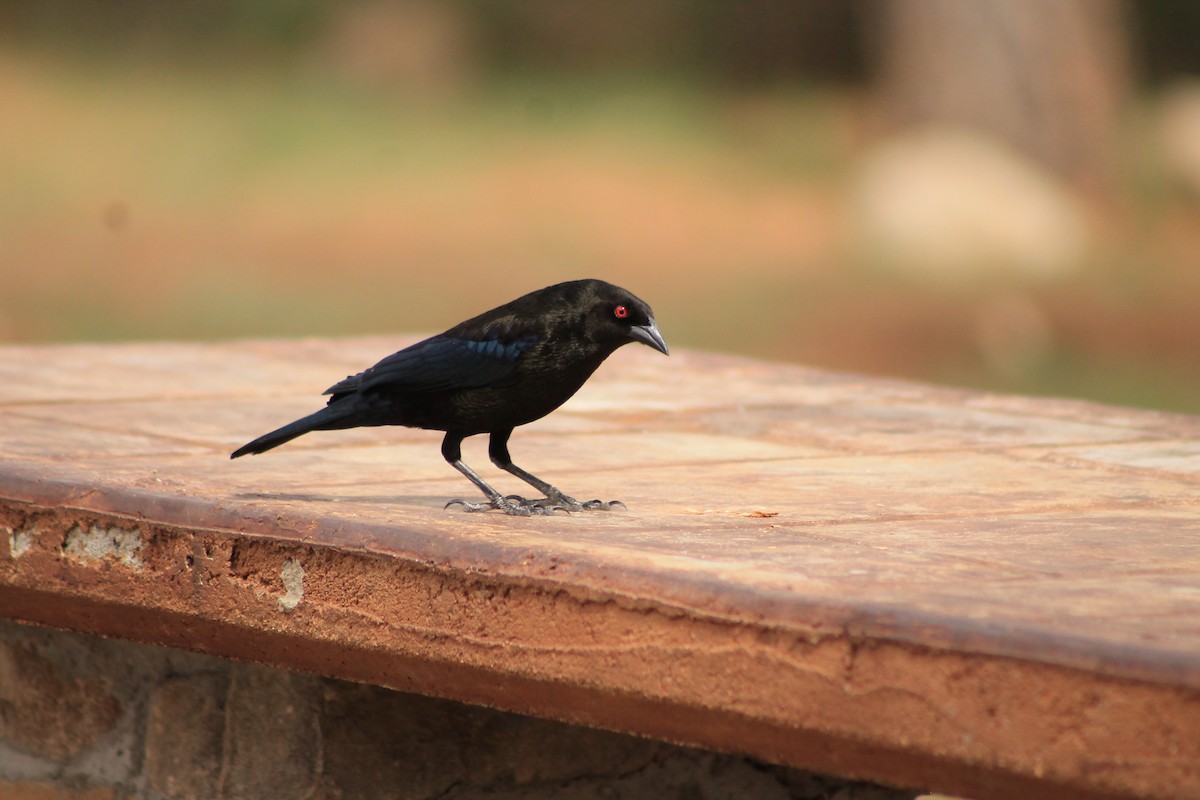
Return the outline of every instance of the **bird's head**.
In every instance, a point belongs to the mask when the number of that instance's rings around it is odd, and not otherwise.
[[[629,342],[638,342],[669,355],[669,348],[658,329],[650,306],[628,291],[601,281],[594,281],[594,290],[588,308],[586,323],[593,340],[618,347]]]

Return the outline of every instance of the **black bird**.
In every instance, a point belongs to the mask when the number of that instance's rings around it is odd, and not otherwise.
[[[398,425],[446,432],[441,447],[442,456],[487,496],[486,504],[451,499],[446,508],[459,503],[468,511],[498,509],[508,514],[526,515],[609,508],[614,504],[597,500],[580,502],[512,463],[507,444],[514,428],[545,416],[569,399],[612,352],[629,342],[640,342],[668,355],[668,347],[658,329],[649,306],[628,291],[599,280],[578,280],[550,286],[523,296],[386,357],[377,364],[330,387],[324,394],[331,395],[327,407],[256,439],[233,452],[231,458],[264,452],[311,431],[387,425]],[[461,460],[461,443],[466,436],[490,433],[489,455],[493,463],[534,487],[546,497],[530,500],[517,495],[502,496]]]

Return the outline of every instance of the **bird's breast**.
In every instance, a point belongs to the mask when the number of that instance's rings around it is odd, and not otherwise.
[[[481,433],[501,428],[523,425],[541,418],[558,408],[577,392],[604,359],[575,360],[565,363],[542,359],[523,364],[511,381],[504,385],[479,387],[457,392],[451,401],[463,429]]]

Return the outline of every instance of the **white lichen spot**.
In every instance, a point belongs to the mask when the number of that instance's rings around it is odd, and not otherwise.
[[[279,606],[284,611],[291,611],[297,607],[303,596],[303,584],[304,570],[297,559],[288,559],[281,569],[280,575],[285,591],[285,595],[279,599]]]
[[[30,528],[15,531],[6,527],[0,529],[9,538],[10,556],[14,559],[19,558],[29,551],[33,545],[34,539],[34,531]]]
[[[142,545],[141,534],[135,529],[127,530],[114,527],[108,528],[93,525],[85,531],[80,525],[76,524],[67,532],[64,542],[63,551],[65,555],[83,560],[97,560],[114,559],[126,566],[140,568],[142,563],[138,553]]]
[[[12,533],[10,545],[10,551],[14,559],[22,556],[32,548],[35,540],[33,528],[26,528]]]

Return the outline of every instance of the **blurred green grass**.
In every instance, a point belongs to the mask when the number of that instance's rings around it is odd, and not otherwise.
[[[710,196],[765,182],[777,187],[831,163],[818,147],[806,146],[800,159],[787,137],[794,130],[813,140],[813,113],[832,114],[834,106],[794,92],[768,98],[745,114],[769,113],[771,125],[739,122],[727,99],[677,81],[650,82],[641,76],[569,81],[516,78],[445,98],[388,94],[331,80],[320,72],[161,68],[152,71],[122,62],[97,65],[30,59],[4,65],[17,96],[7,134],[0,134],[0,242],[11,255],[3,279],[22,303],[5,305],[7,338],[49,339],[291,334],[305,316],[318,333],[435,323],[436,292],[395,321],[380,293],[430,288],[446,276],[430,268],[492,284],[520,284],[529,274],[608,268],[589,253],[588,219],[563,226],[555,195],[582,184],[608,208],[596,208],[598,219],[632,196],[681,230],[669,256],[682,263],[704,241],[687,241],[689,192],[698,189]],[[429,264],[405,247],[413,225],[432,225],[458,263]],[[319,235],[342,240],[324,243],[331,257],[319,264],[303,252],[289,262],[287,240]],[[471,213],[504,211],[508,237]],[[473,236],[496,258],[454,247],[454,240]],[[312,314],[320,305],[344,305],[348,313]],[[381,240],[364,249],[364,236]]]
[[[1139,166],[1128,224],[1109,236],[1111,247],[1084,274],[1044,287],[984,285],[942,292],[916,287],[857,260],[847,242],[843,193],[859,141],[860,100],[854,94],[794,85],[754,90],[714,88],[679,74],[618,72],[552,78],[515,72],[433,93],[354,82],[315,66],[221,64],[71,56],[10,47],[0,58],[0,89],[9,123],[0,128],[0,336],[7,342],[326,335],[436,330],[524,291],[555,281],[594,274],[628,286],[653,303],[671,343],[1005,391],[1065,395],[1190,412],[1200,411],[1200,380],[1194,367],[1196,275],[1191,257],[1195,212]],[[1012,295],[1031,308],[1045,330],[1031,347],[1021,329],[1012,333],[1016,357],[988,361],[978,323],[1001,298]]]

